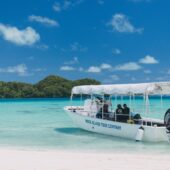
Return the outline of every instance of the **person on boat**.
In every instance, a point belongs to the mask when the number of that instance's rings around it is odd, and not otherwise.
[[[122,121],[123,113],[123,109],[121,105],[122,104],[118,104],[117,106],[116,113],[116,120],[118,121]]]
[[[117,105],[116,114],[123,114],[123,109],[121,105],[122,104],[119,104]]]
[[[137,124],[141,124],[142,123],[141,119],[142,119],[141,115],[138,113],[136,113],[133,117],[134,123]]]
[[[105,113],[109,113],[109,109],[108,111],[109,105],[105,102],[103,106],[103,112]]]
[[[102,98],[98,96],[96,98],[96,102],[101,104],[102,102],[103,104],[103,98]]]
[[[95,102],[96,100],[97,105],[97,109],[98,113],[96,114],[96,118],[102,119],[103,117],[104,107],[103,109],[104,105],[103,107],[104,103],[104,99],[98,96],[97,95]]]
[[[129,115],[130,113],[130,108],[126,105],[128,104],[123,104],[123,112],[125,115]]]
[[[124,113],[123,118],[123,122],[127,122],[127,121],[129,118],[130,112],[130,108],[126,105],[128,104],[123,104],[123,115]]]
[[[98,105],[98,109],[99,107],[98,112],[96,115],[97,119],[98,118],[108,119],[109,117],[109,108],[110,104],[107,100],[97,97],[97,101],[98,100],[101,102],[97,103]]]

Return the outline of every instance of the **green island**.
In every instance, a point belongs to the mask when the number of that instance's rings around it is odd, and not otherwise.
[[[96,85],[100,84],[100,82],[94,79],[84,78],[85,79],[73,80],[69,80],[62,77],[53,75],[52,75],[47,76],[47,77],[35,84],[31,84],[22,82],[6,82],[0,81],[0,98],[50,98],[65,97],[69,97],[70,95],[71,90],[73,86],[84,85]]]

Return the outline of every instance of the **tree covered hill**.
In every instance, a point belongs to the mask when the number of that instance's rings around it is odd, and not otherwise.
[[[49,76],[35,84],[31,84],[20,82],[6,82],[0,81],[0,98],[41,98],[45,97],[49,98],[62,97],[69,97],[70,95],[71,90],[73,86],[82,85],[96,85],[100,84],[100,82],[93,79],[88,79],[88,78],[72,81],[59,76],[51,75]]]

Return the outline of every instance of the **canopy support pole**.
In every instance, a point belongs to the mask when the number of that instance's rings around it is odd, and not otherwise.
[[[129,99],[129,105],[131,108],[132,102],[131,94],[130,92]]]
[[[129,106],[130,110],[129,114],[129,118],[131,121],[131,112],[130,114],[131,110],[131,104],[132,106],[131,99],[131,94],[130,92],[129,99]]]
[[[116,109],[117,101],[117,95],[115,93],[115,107]],[[117,115],[115,110],[115,121],[117,121]]]
[[[116,108],[117,102],[117,95],[115,93],[115,101],[114,104]]]
[[[71,109],[72,109],[72,105],[73,93],[71,93],[70,100]]]
[[[149,97],[147,91],[145,94],[145,115],[148,115],[149,111]],[[146,120],[146,124],[147,126],[147,122]],[[151,121],[151,125],[152,127],[152,123]]]
[[[82,92],[81,94],[81,102],[82,100]]]
[[[163,108],[163,95],[161,91],[161,97],[160,95],[161,99],[161,107],[160,111],[162,114]]]
[[[123,95],[121,95],[121,104],[123,104]]]
[[[102,120],[104,117],[104,95],[103,93],[103,97],[102,106]]]
[[[109,95],[109,101],[111,108],[111,113],[113,111],[112,100],[111,102],[112,95]]]
[[[132,110],[134,113],[134,104],[135,98],[135,94],[133,92],[133,103]]]
[[[163,102],[163,94],[161,92],[161,108],[162,110]]]
[[[92,101],[93,97],[92,93],[91,92],[91,97],[90,110],[90,114],[92,117],[92,105],[93,99]]]

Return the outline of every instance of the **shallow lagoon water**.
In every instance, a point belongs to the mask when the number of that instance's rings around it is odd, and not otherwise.
[[[69,116],[63,111],[63,107],[70,104],[69,99],[2,99],[0,102],[0,147],[12,147],[24,149],[61,149],[82,151],[107,152],[129,152],[162,153],[170,153],[170,143],[157,143],[135,142],[135,141],[118,138],[89,132],[82,130],[77,127],[73,123]],[[150,117],[163,118],[165,112],[170,104],[170,98],[163,99],[162,105],[159,98],[152,98],[150,101],[151,106],[150,114],[146,115],[145,116]],[[143,100],[139,98],[140,99],[136,99],[135,103],[131,103],[132,106],[134,104],[136,110],[141,113],[142,116],[144,116],[145,109],[143,105]],[[113,101],[113,108],[119,102],[130,104],[129,99],[125,99],[121,102],[119,98],[115,104]],[[80,100],[76,100],[71,104],[76,105],[83,103]]]

